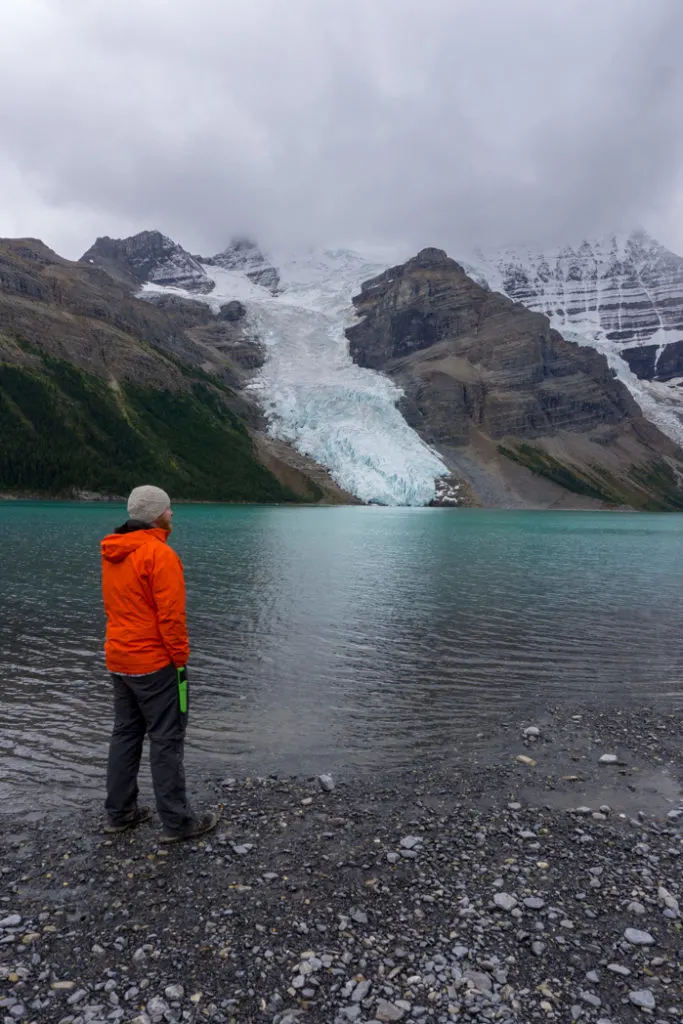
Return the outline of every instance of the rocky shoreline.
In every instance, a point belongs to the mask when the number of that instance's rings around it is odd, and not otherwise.
[[[683,1020],[683,803],[682,717],[645,709],[627,714],[562,708],[514,728],[514,737],[487,765],[445,764],[369,779],[206,779],[201,796],[222,810],[218,831],[191,847],[162,848],[155,824],[114,839],[102,835],[97,810],[31,822],[5,814],[0,840],[0,1021],[63,1024],[194,1022],[291,1024],[347,1024],[351,1022],[553,1021],[614,1022]]]

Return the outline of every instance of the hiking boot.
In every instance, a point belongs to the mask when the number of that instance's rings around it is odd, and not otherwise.
[[[117,824],[110,821],[105,824],[104,831],[107,834],[119,834],[135,828],[141,824],[151,819],[152,815],[152,811],[151,807],[144,806],[138,808],[127,818],[122,822]]]
[[[206,812],[198,818],[194,819],[186,828],[179,832],[174,832],[166,830],[159,841],[165,844],[179,842],[187,840],[195,839],[211,831],[216,827],[218,820],[218,815],[214,812]]]

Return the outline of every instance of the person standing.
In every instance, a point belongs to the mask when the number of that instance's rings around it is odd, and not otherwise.
[[[170,496],[158,487],[147,485],[134,488],[127,501],[128,521],[102,540],[102,590],[107,623],[105,646],[106,665],[112,677],[115,719],[108,757],[105,833],[119,833],[135,827],[151,817],[151,808],[138,806],[138,773],[145,734],[149,735],[151,772],[158,814],[164,827],[161,842],[174,842],[198,837],[216,827],[217,815],[211,812],[196,817],[188,802],[184,769],[184,743],[189,707],[187,663],[190,652],[186,621],[186,599],[183,566],[177,553],[168,545],[172,515]]]

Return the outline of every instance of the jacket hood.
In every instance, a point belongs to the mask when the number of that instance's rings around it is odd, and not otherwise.
[[[167,543],[168,533],[162,529],[149,527],[144,524],[136,524],[129,522],[115,532],[104,538],[101,543],[101,552],[103,559],[112,562],[122,562],[132,553],[152,540]]]
[[[147,530],[151,529],[153,525],[151,522],[134,519],[130,519],[114,530],[114,534],[125,534],[139,530]]]

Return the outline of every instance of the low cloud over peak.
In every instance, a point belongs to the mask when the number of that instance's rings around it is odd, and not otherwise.
[[[683,77],[677,42],[683,37],[683,5],[677,0],[573,0],[559,5],[540,0],[205,0],[120,0],[112,5],[83,0],[7,0],[0,9],[0,235],[37,235],[68,256],[78,256],[99,234],[126,235],[155,224],[193,252],[213,253],[239,232],[273,243],[441,245],[453,253],[476,244],[497,245],[526,239],[549,244],[643,224],[663,241],[683,252],[683,136],[679,130]]]

